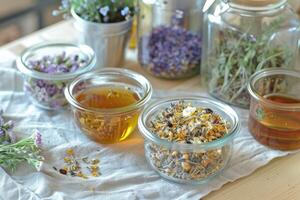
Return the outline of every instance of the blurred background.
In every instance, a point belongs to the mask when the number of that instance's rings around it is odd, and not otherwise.
[[[0,0],[0,46],[11,41],[15,40],[20,37],[24,36],[35,31],[50,25],[62,20],[62,16],[52,16],[52,10],[57,9],[60,4],[60,0]]]
[[[57,9],[60,4],[60,0],[0,0],[0,46],[40,29],[55,23],[62,20],[62,16],[52,16],[52,10]],[[289,1],[300,15],[300,0],[289,0]]]

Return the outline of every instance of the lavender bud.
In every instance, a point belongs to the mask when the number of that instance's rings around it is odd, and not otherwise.
[[[41,135],[37,130],[34,135],[34,142],[37,147],[40,147],[42,144],[42,140]]]

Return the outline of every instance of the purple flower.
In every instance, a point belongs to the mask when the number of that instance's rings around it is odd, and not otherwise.
[[[63,64],[61,64],[57,66],[56,71],[56,72],[61,73],[65,73],[69,72],[69,69]]]
[[[46,66],[48,67],[44,69],[44,72],[51,74],[58,72],[57,71],[57,67],[54,65],[48,65],[50,66]]]
[[[4,137],[5,136],[5,132],[0,126],[0,137]]]
[[[36,85],[40,88],[44,87],[46,83],[44,81],[40,79],[36,80]]]
[[[73,64],[71,68],[70,67],[70,72],[74,72],[75,71],[79,68],[78,64]]]
[[[128,15],[130,11],[128,7],[125,7],[125,8],[121,10],[121,15],[124,16]]]
[[[101,7],[99,10],[100,14],[104,16],[104,17],[107,16],[108,13],[110,9],[109,10],[109,6],[103,6],[105,7]]]
[[[42,138],[40,133],[38,132],[40,131],[36,131],[34,135],[34,141],[35,145],[39,147],[40,146],[42,145]]]
[[[168,73],[177,74],[181,74],[182,72],[186,72],[192,68],[196,68],[200,62],[201,56],[201,36],[185,29],[179,26],[159,26],[154,28],[150,36],[151,37],[144,37],[140,42],[146,44],[141,44],[143,49],[141,54],[139,54],[139,59],[142,59],[141,63],[150,64],[152,72],[157,75]]]
[[[55,95],[56,94],[58,90],[56,86],[57,85],[47,85],[49,86],[45,86],[47,87],[45,88],[48,95],[51,96]]]

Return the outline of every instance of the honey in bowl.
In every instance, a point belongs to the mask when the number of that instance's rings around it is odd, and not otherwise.
[[[77,123],[80,123],[80,127],[91,137],[95,140],[101,143],[112,143],[116,142],[121,141],[128,137],[135,128],[136,127],[139,113],[139,110],[134,109],[134,110],[122,113],[109,113],[113,109],[119,109],[136,104],[140,99],[139,95],[133,91],[126,87],[91,87],[93,88],[88,88],[82,91],[76,95],[76,99],[78,103],[89,109],[93,110],[97,109],[101,112],[90,112],[79,110],[75,112],[75,116],[77,120]]]
[[[275,107],[269,106],[264,106],[263,104],[259,104],[256,102],[250,106],[254,108],[250,108],[251,112],[250,111],[249,127],[250,131],[255,138],[261,143],[272,148],[282,150],[294,150],[300,148],[300,111],[295,109],[279,109]],[[300,99],[296,99],[288,96],[279,95],[275,94],[276,95],[267,95],[263,97],[268,99],[275,105],[287,105],[300,104]]]

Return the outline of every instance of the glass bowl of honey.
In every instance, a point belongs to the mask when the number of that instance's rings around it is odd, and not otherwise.
[[[251,100],[248,125],[251,133],[258,142],[273,149],[282,150],[293,150],[300,149],[300,72],[286,69],[272,69],[272,68],[257,72],[252,76],[248,85],[248,90],[251,96]]]
[[[139,115],[145,104],[151,99],[152,91],[152,87],[150,83],[146,78],[139,74],[130,70],[118,68],[108,68],[79,76],[74,81],[69,84],[65,90],[65,94],[66,98],[71,105],[74,115],[75,121],[79,128],[88,136],[92,139],[100,143],[113,143],[125,140],[136,128]]]

